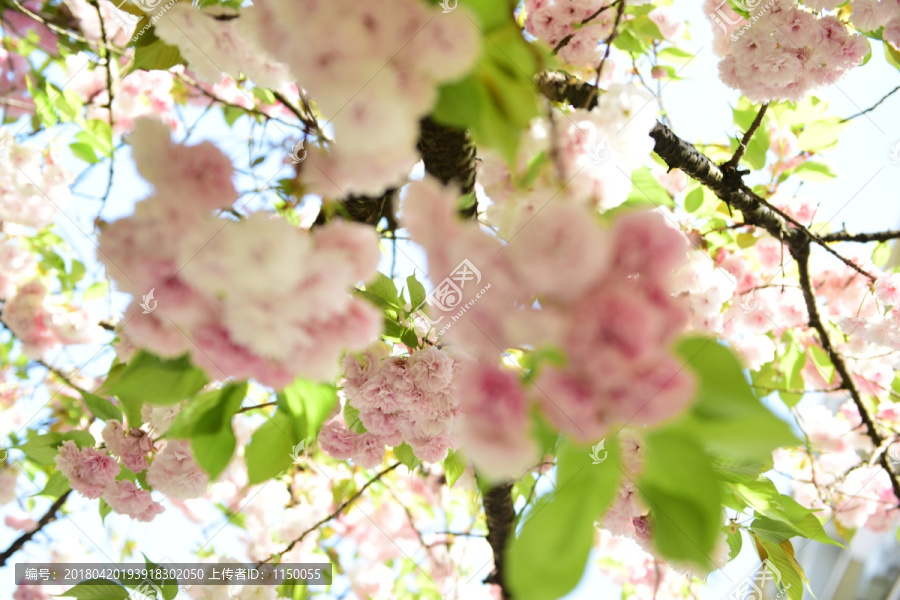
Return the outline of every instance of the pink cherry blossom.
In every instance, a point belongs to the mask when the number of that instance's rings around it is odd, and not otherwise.
[[[203,496],[206,491],[209,480],[208,476],[195,461],[189,441],[179,440],[169,440],[161,452],[157,454],[147,471],[147,482],[155,489],[172,498],[183,499],[197,498]]]
[[[106,487],[113,481],[120,471],[120,467],[112,457],[100,450],[87,447],[79,449],[73,441],[67,440],[62,443],[55,459],[55,463],[60,472],[68,479],[73,489],[86,497],[94,499],[100,497]]]
[[[153,520],[156,516],[164,511],[162,505],[152,500],[150,491],[140,489],[133,483],[129,481],[116,481],[107,486],[102,497],[114,512],[127,515],[137,521],[148,522]]]

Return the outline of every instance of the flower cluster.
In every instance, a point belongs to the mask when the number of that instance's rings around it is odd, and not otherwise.
[[[350,193],[380,193],[386,188],[405,179],[418,157],[416,146],[419,120],[433,108],[439,85],[459,78],[469,71],[480,52],[481,33],[462,6],[446,14],[420,0],[397,0],[368,4],[347,0],[307,3],[301,7],[287,0],[265,0],[254,4],[253,26],[259,45],[277,59],[285,62],[293,75],[317,102],[323,115],[334,129],[337,143],[327,153],[311,148],[307,160],[319,168],[304,168],[302,175],[313,192],[331,197],[342,197]]]
[[[239,18],[235,11],[220,7],[208,7],[198,10],[190,4],[176,2],[165,13],[165,17],[156,22],[154,32],[161,40],[178,47],[198,81],[213,84],[219,83],[223,73],[237,80],[242,72],[257,85],[277,90],[288,81],[288,73],[284,65],[275,61],[254,42],[250,29],[253,25],[256,14],[253,8],[244,9]]]
[[[39,358],[47,351],[60,344],[85,344],[96,343],[102,339],[103,331],[92,316],[85,309],[77,309],[53,302],[45,285],[37,279],[21,286],[13,297],[5,303],[1,318],[3,322],[23,344],[23,350],[28,356]]]
[[[139,521],[150,521],[164,510],[161,504],[153,501],[149,491],[139,489],[132,481],[116,480],[121,468],[114,458],[104,451],[89,447],[79,449],[73,441],[67,439],[61,446],[55,460],[57,468],[69,481],[74,490],[89,498],[103,498],[115,512],[125,514]]]
[[[459,369],[459,359],[438,348],[430,347],[414,352],[409,357],[387,356],[387,347],[379,344],[357,357],[350,353],[344,360],[344,392],[349,406],[358,411],[358,420],[367,433],[357,434],[353,430],[357,423],[348,423],[349,429],[336,420],[326,424],[319,436],[319,444],[326,453],[340,460],[351,458],[362,467],[370,468],[383,462],[384,446],[396,447],[405,442],[412,448],[418,458],[427,462],[441,462],[453,446],[451,435],[454,418],[459,412],[454,379]]]
[[[598,99],[598,105],[590,111],[578,109],[567,113],[555,112],[553,126],[544,119],[537,119],[523,138],[517,169],[524,173],[530,164],[541,157],[554,156],[554,168],[544,168],[528,190],[523,190],[514,182],[504,161],[490,152],[484,153],[478,181],[492,202],[487,211],[488,222],[497,227],[502,235],[510,237],[556,194],[562,181],[573,199],[603,211],[617,207],[626,201],[632,189],[630,174],[644,163],[653,149],[653,141],[648,134],[656,122],[655,111],[648,107],[650,96],[631,85],[613,84]]]
[[[740,91],[752,101],[761,102],[772,100],[799,100],[810,89],[835,81],[851,68],[860,64],[870,49],[865,37],[854,33],[834,15],[818,16],[798,5],[796,0],[774,0],[754,6],[750,12],[750,20],[731,35],[730,53],[719,62],[719,76],[725,84]]]
[[[139,173],[155,186],[155,194],[137,205],[134,215],[103,227],[100,238],[101,258],[122,290],[140,297],[153,290],[159,309],[148,313],[135,301],[125,314],[128,326],[124,333],[131,343],[168,357],[190,352],[194,362],[217,377],[254,378],[267,385],[282,388],[299,375],[327,380],[337,372],[340,353],[346,348],[361,348],[378,334],[382,321],[377,311],[361,299],[351,298],[347,291],[354,283],[373,277],[380,255],[376,233],[369,227],[338,221],[309,234],[268,213],[256,213],[240,221],[221,219],[210,212],[228,206],[237,199],[230,160],[208,141],[191,147],[172,143],[168,129],[156,120],[140,119],[129,139]]]
[[[617,3],[613,0],[572,1],[568,0],[525,0],[524,7],[527,13],[524,23],[526,32],[544,41],[553,49],[565,41],[558,54],[564,61],[575,66],[596,68],[605,54],[605,48],[600,45],[611,35],[616,19]],[[681,39],[685,30],[685,24],[675,19],[669,7],[659,7],[650,12],[648,16],[658,26],[663,37],[670,40]],[[645,4],[645,0],[627,0],[628,4]]]
[[[0,152],[5,157],[0,163],[0,221],[14,223],[38,229],[51,224],[58,210],[65,207],[70,201],[69,187],[73,180],[72,175],[55,162],[49,150],[41,151],[18,144],[8,130],[0,131]]]
[[[603,230],[584,207],[566,199],[552,200],[511,236],[506,246],[474,224],[454,222],[453,193],[427,180],[412,184],[403,206],[404,223],[414,239],[426,248],[432,277],[450,272],[465,259],[478,268],[481,282],[454,292],[455,305],[466,307],[448,320],[452,321],[445,337],[490,364],[500,359],[503,349],[514,347],[552,347],[564,349],[567,364],[542,367],[532,394],[552,425],[581,441],[597,441],[616,423],[654,424],[676,415],[691,400],[695,383],[669,349],[688,319],[687,309],[670,293],[671,273],[682,265],[688,249],[683,235],[668,225],[660,212],[636,212],[619,215],[611,232]],[[520,427],[528,404],[508,389],[512,383],[506,374],[482,370],[467,380],[461,427],[471,420],[476,435],[498,436],[498,432],[474,424],[485,421],[479,411],[496,410],[510,415],[515,427]],[[504,452],[512,473],[522,459],[520,443]],[[489,409],[495,390],[503,390],[504,406]],[[493,450],[502,437],[484,443]],[[476,464],[485,457],[471,456]],[[433,234],[439,223],[442,235]]]
[[[871,454],[874,449],[871,440],[866,434],[858,411],[852,401],[845,401],[835,413],[822,405],[801,406],[798,411],[798,420],[808,439],[808,448],[785,448],[774,452],[774,469],[793,477],[792,494],[798,502],[810,508],[821,510],[824,517],[833,516],[842,527],[849,529],[865,528],[875,532],[885,532],[896,526],[900,519],[900,510],[887,472],[878,465],[869,466],[860,456]],[[880,427],[895,430],[900,424],[900,405],[892,402],[880,402],[874,417]]]
[[[161,452],[157,454],[147,473],[147,482],[155,489],[173,498],[186,499],[201,497],[206,491],[209,480],[208,476],[196,462],[190,448],[190,442],[185,440],[169,440]]]

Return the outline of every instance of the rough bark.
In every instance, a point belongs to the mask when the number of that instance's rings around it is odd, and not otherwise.
[[[507,543],[512,533],[515,514],[512,497],[513,482],[494,486],[484,494],[483,501],[488,531],[487,539],[493,551],[494,563],[494,569],[484,582],[500,585],[503,599],[511,599],[509,593],[504,584],[504,554]]]

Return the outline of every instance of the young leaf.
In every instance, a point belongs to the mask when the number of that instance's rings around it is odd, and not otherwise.
[[[123,421],[123,416],[120,409],[107,399],[92,393],[84,391],[82,395],[85,401],[88,410],[98,418],[104,421],[113,420]]]

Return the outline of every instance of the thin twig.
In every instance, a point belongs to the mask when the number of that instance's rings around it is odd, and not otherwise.
[[[610,54],[612,44],[618,35],[618,28],[624,15],[625,7],[625,0],[617,0],[617,11],[612,30],[610,34],[605,41],[605,49],[603,58],[597,68],[596,77],[591,95],[591,99],[595,98],[599,91],[599,85],[603,67]]]
[[[290,551],[309,534],[328,522],[340,515],[343,511],[360,497],[368,487],[380,480],[383,476],[399,467],[403,463],[397,462],[382,470],[366,483],[355,493],[330,514],[322,519],[305,531],[297,538],[290,543],[286,548],[264,560],[257,563],[257,566],[267,563],[277,556],[280,557]]]
[[[892,95],[898,91],[900,91],[900,86],[898,86],[889,92],[873,105],[870,107],[862,111],[844,119],[840,122],[846,122],[858,117],[866,114],[872,111],[880,105],[885,101]]]
[[[833,346],[824,324],[819,314],[809,272],[809,259],[810,255],[809,246],[805,244],[791,247],[791,252],[798,265],[800,283],[806,304],[809,317],[809,324],[818,334],[822,346],[841,378],[841,387],[849,393],[857,409],[871,439],[876,448],[881,448],[885,441],[863,401],[862,396],[845,363]],[[892,469],[885,453],[879,457],[879,462],[889,475],[895,496],[900,503],[900,480]]]
[[[59,497],[37,523],[36,528],[31,531],[25,533],[15,540],[0,556],[0,567],[4,566],[9,558],[11,557],[47,525],[56,519],[56,514],[63,506],[72,490],[68,490]]]
[[[747,149],[749,143],[755,133],[760,126],[767,110],[769,103],[765,102],[761,107],[753,121],[740,142],[733,156],[727,162],[722,165],[723,170],[733,169],[737,167],[740,161]]]
[[[600,8],[578,24],[579,27],[589,23],[606,10],[612,7],[612,3]],[[572,40],[575,34],[575,33],[566,35],[553,49],[551,53],[556,54]]]

